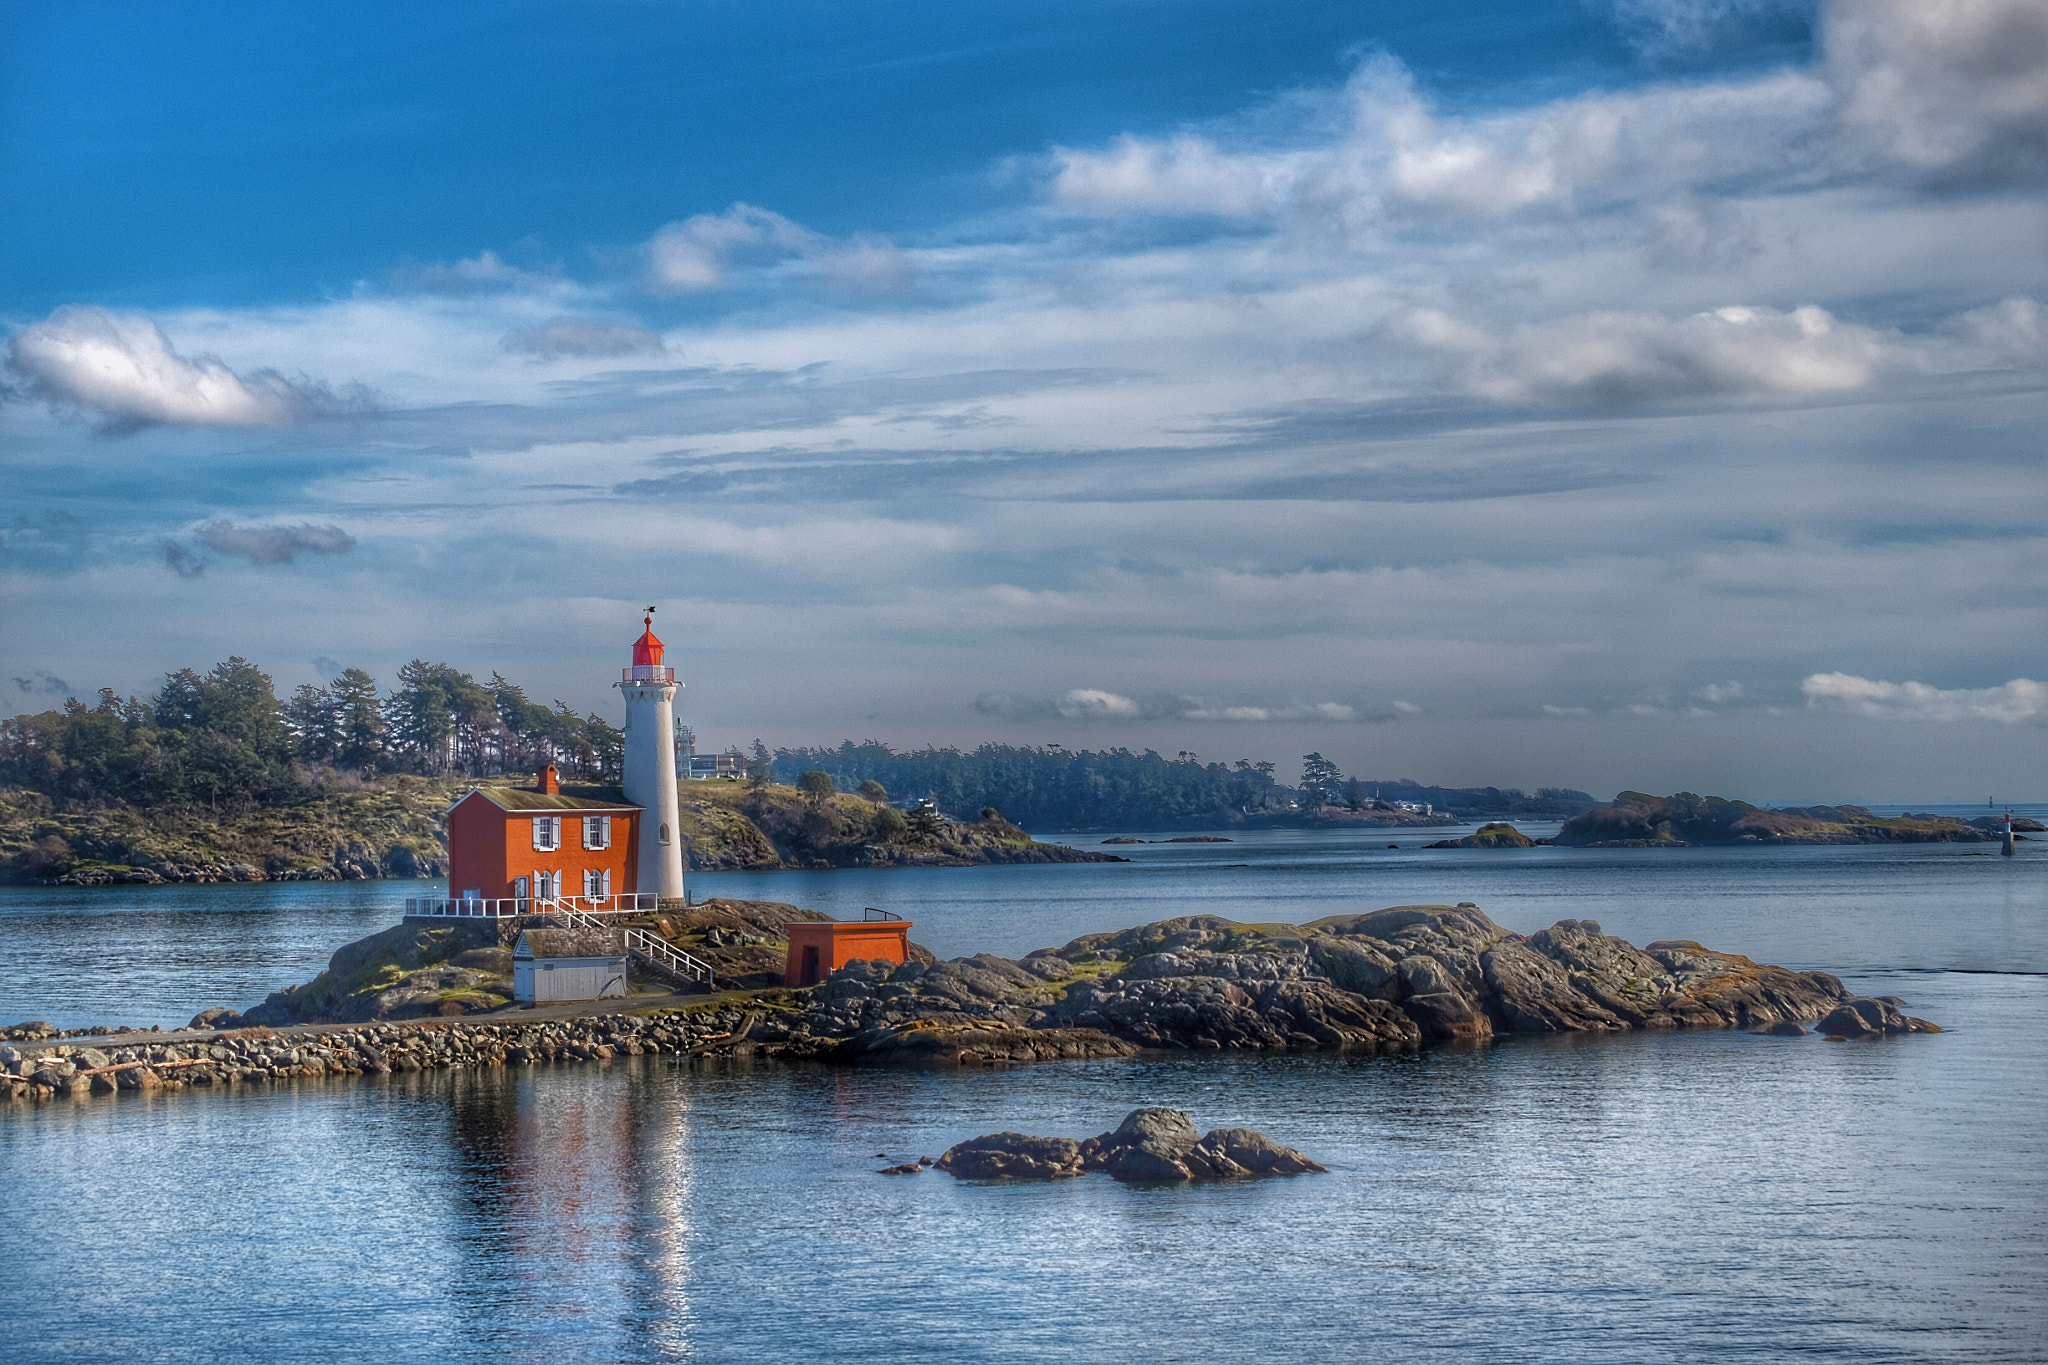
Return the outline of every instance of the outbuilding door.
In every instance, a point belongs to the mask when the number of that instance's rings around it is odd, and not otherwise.
[[[801,960],[799,986],[810,986],[818,984],[820,977],[820,955],[817,945],[808,945],[803,948]]]

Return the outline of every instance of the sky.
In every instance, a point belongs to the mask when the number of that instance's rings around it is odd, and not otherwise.
[[[1277,761],[1285,778],[1312,749],[1362,778],[1824,800],[2042,799],[2048,743],[2048,7],[2035,0],[1541,0],[1332,4],[1278,0],[664,0],[327,6],[23,2],[0,9],[0,707],[14,715],[241,654],[290,687],[426,657],[618,719],[614,680],[648,603],[687,685],[679,707],[706,744],[1035,742]]]

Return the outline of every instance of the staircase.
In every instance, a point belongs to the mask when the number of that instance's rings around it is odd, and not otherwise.
[[[657,936],[636,928],[623,929],[583,910],[557,903],[546,912],[570,928],[620,933],[626,951],[650,969],[685,984],[701,982],[706,990],[715,989],[713,969],[705,962],[669,944]]]

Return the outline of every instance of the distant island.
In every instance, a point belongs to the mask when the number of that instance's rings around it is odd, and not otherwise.
[[[2002,838],[2003,821],[1987,816],[1969,820],[1929,813],[1880,818],[1864,807],[1851,805],[1766,809],[1747,802],[1681,792],[1664,798],[1626,790],[1610,804],[1573,816],[1549,842],[1574,847],[1677,847],[1699,845],[1837,845],[1887,843],[1992,842]],[[2041,833],[2040,822],[2015,819],[2014,829]]]

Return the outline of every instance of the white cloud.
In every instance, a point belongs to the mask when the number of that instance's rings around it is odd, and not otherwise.
[[[1047,192],[1060,207],[1084,213],[1111,215],[1138,212],[1246,217],[1266,211],[1281,169],[1252,157],[1227,155],[1205,138],[1184,134],[1159,141],[1125,135],[1099,153],[1058,147],[1052,155],[1057,167]]]
[[[881,237],[863,233],[842,241],[817,233],[780,214],[740,202],[721,214],[701,214],[659,229],[645,246],[648,285],[661,292],[684,292],[724,286],[744,266],[764,267],[798,258],[807,263],[816,278],[837,292],[896,294],[912,282],[913,270],[909,256]]]
[[[912,285],[913,269],[909,257],[894,245],[878,237],[862,234],[838,246],[816,250],[812,253],[827,284],[842,292],[887,294],[900,292]]]
[[[486,249],[474,257],[459,260],[452,264],[409,265],[392,272],[391,283],[407,291],[460,297],[517,290],[533,290],[561,286],[564,282],[557,277],[523,270],[505,261],[494,251]]]
[[[2039,0],[1831,0],[1823,13],[1823,70],[1837,97],[1840,123],[1850,141],[1913,173],[1933,179],[2000,184],[2037,183],[2048,175],[2048,7]]]
[[[1141,716],[1143,709],[1139,703],[1131,698],[1103,690],[1083,688],[1069,690],[1055,700],[1054,708],[1059,715],[1072,719],[1127,719]]]
[[[1423,346],[1470,357],[1458,380],[1465,391],[1494,400],[1625,406],[1696,398],[1801,396],[1862,388],[1887,369],[1911,369],[1925,364],[1920,355],[1874,329],[1840,322],[1823,308],[1807,305],[1783,312],[1765,307],[1729,306],[1675,320],[1642,313],[1598,312],[1493,333],[1431,309],[1417,310],[1404,320],[1405,333]]]
[[[1339,702],[1235,703],[1214,702],[1187,695],[1158,694],[1135,698],[1099,689],[1071,689],[1048,700],[1027,700],[1008,693],[985,693],[975,699],[974,708],[983,713],[1013,719],[1042,719],[1201,722],[1222,723],[1353,723],[1360,718],[1356,707]],[[1373,717],[1381,721],[1418,713],[1421,709],[1408,703],[1396,703],[1396,715]]]
[[[1991,720],[2009,724],[2048,721],[2048,683],[2018,677],[1998,687],[1978,689],[1942,689],[1920,682],[1893,683],[1836,672],[1810,675],[1801,683],[1810,706],[1838,709],[1873,718],[1930,721]]]
[[[2048,357],[2048,313],[2037,300],[2023,296],[2013,296],[1994,304],[1961,313],[1945,322],[1944,329],[1959,339],[1984,351],[1987,363],[2009,365]]]
[[[766,262],[816,249],[825,239],[778,213],[739,202],[722,214],[700,214],[659,229],[646,246],[650,281],[656,288],[669,291],[688,291],[722,286],[735,265]]]
[[[1177,714],[1180,719],[1237,722],[1313,721],[1350,723],[1359,717],[1355,707],[1337,702],[1293,703],[1282,705],[1216,705],[1196,703]]]
[[[65,306],[13,335],[9,362],[36,395],[53,404],[96,413],[111,430],[131,430],[154,425],[244,427],[282,427],[368,405],[367,394],[359,389],[344,397],[308,380],[292,381],[267,368],[239,374],[216,357],[181,355],[151,318],[86,306]]]
[[[1211,214],[1240,219],[1280,213],[1302,224],[1337,225],[1355,236],[1392,217],[1430,215],[1486,220],[1533,210],[1571,210],[1583,201],[1657,197],[1736,176],[1778,176],[1808,170],[1830,97],[1826,84],[1804,72],[1782,72],[1749,80],[1587,95],[1511,112],[1464,118],[1443,114],[1419,91],[1411,71],[1390,56],[1366,60],[1341,92],[1326,98],[1318,130],[1334,120],[1339,132],[1303,135],[1294,146],[1230,149],[1215,138],[1183,133],[1158,139],[1124,135],[1100,151],[1056,150],[1047,194],[1070,211],[1109,216],[1134,213]]]
[[[1746,694],[1743,685],[1738,681],[1731,680],[1726,682],[1708,684],[1695,689],[1692,695],[1696,700],[1712,705],[1717,705],[1740,699]]]

